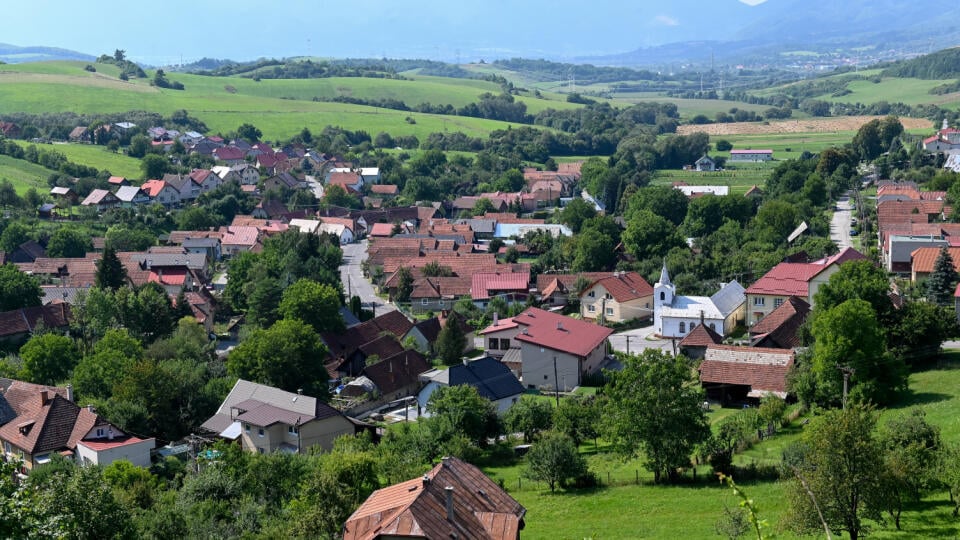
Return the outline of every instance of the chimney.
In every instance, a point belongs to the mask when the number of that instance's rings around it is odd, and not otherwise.
[[[447,521],[453,522],[455,518],[454,511],[454,503],[453,499],[454,493],[454,488],[451,486],[445,486],[446,500],[446,505]]]
[[[87,410],[92,413],[96,413],[96,411],[95,407],[91,404],[87,405]]]
[[[298,395],[302,395],[303,393],[303,389],[298,387],[297,392]]]
[[[499,322],[499,316],[497,312],[495,311],[493,315],[493,327],[498,326]]]
[[[469,362],[467,358],[463,357],[465,358],[462,358],[462,362],[464,366],[468,366]]]
[[[67,400],[71,402],[74,402],[74,397],[73,388],[71,384],[67,384],[66,386]]]
[[[557,324],[557,330],[562,331],[563,331],[563,326],[561,321],[558,321]]]
[[[703,325],[704,323],[704,312],[702,309],[700,312],[700,325]]]
[[[428,474],[424,474],[422,478],[422,484],[425,488],[429,486],[431,480]]]
[[[48,390],[43,388],[40,392],[41,401],[41,405],[44,406],[48,404],[50,400],[49,397]]]

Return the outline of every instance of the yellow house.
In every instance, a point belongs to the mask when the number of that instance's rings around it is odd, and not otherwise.
[[[583,291],[580,296],[580,312],[583,319],[601,322],[617,323],[635,319],[651,318],[654,312],[653,307],[653,287],[638,274],[634,272],[617,272],[612,275],[598,279]]]

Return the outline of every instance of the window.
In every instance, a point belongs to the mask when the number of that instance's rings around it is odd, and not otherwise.
[[[590,298],[595,298],[595,293],[594,291],[590,291],[587,296]]]
[[[588,307],[588,311],[591,313],[595,312],[596,311],[596,307],[593,305],[589,305]]]
[[[606,314],[609,315],[613,315],[614,313],[614,312],[613,308],[608,307],[607,309],[606,307]]]
[[[680,322],[679,325],[679,333],[683,334],[686,330],[686,326],[685,322]]]
[[[500,342],[500,346],[501,350],[508,350],[510,347],[510,340],[508,339],[501,339]]]
[[[105,436],[105,432],[103,428],[97,428],[96,431],[96,437],[101,438]]]
[[[499,340],[496,338],[490,338],[488,344],[488,349],[495,350],[499,349]]]
[[[245,432],[249,433],[250,431],[250,425],[248,424],[244,424],[244,428]]]
[[[754,300],[754,306],[764,306],[765,304],[765,298],[761,297],[755,297]]]
[[[660,300],[663,301],[665,300],[665,293],[661,291],[660,294]]]
[[[774,300],[774,304],[773,304],[775,308],[779,307],[783,304],[784,300],[782,298],[778,298]]]
[[[610,300],[612,299],[612,295],[610,293],[606,293],[605,295],[605,299]]]
[[[258,433],[259,437],[264,437],[265,433],[263,428],[258,428]]]
[[[697,323],[695,322],[691,322],[690,326],[690,330],[692,331],[697,327]]]
[[[548,379],[548,375],[544,374],[544,380],[547,380]]]
[[[709,325],[711,329],[715,330],[715,323],[711,322]]]
[[[288,426],[288,433],[291,434],[295,435],[299,434],[299,430],[297,426],[291,425],[292,426]]]
[[[424,305],[428,305],[428,299],[424,298],[421,300],[421,304]]]

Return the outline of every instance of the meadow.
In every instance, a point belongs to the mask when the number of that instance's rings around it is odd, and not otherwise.
[[[109,151],[105,146],[78,144],[42,144],[34,144],[40,150],[52,150],[63,154],[72,162],[96,168],[101,171],[109,171],[111,175],[122,176],[129,178],[137,178],[141,175],[140,160],[121,153]],[[14,141],[22,147],[26,148],[34,143],[22,141]]]
[[[187,89],[181,91],[151,87],[146,79],[125,82],[113,77],[108,66],[96,65],[98,72],[92,73],[83,70],[84,62],[45,62],[33,64],[0,65],[0,113],[21,112],[34,113],[80,111],[89,114],[122,112],[132,110],[148,110],[167,115],[181,108],[205,122],[213,133],[228,133],[244,122],[256,125],[267,139],[286,139],[307,126],[318,131],[328,125],[366,131],[372,135],[382,131],[396,135],[414,135],[422,139],[433,132],[460,131],[472,136],[484,136],[495,130],[518,125],[493,120],[406,112],[359,105],[311,101],[313,96],[326,95],[333,97],[339,92],[360,97],[396,97],[413,104],[436,100],[441,103],[468,102],[485,92],[499,89],[495,84],[469,80],[464,85],[454,78],[450,84],[438,82],[436,77],[413,81],[356,78],[256,81],[235,77],[209,77],[171,72],[168,78],[183,83]],[[563,108],[577,106],[564,101],[529,98],[519,98],[527,102],[530,113],[548,107]]]
[[[24,160],[17,159],[4,155],[0,155],[0,179],[7,179],[13,184],[18,194],[22,195],[27,192],[30,188],[35,188],[41,194],[49,192],[49,187],[46,181],[50,174],[55,172],[39,165],[34,164]]]
[[[522,463],[507,467],[485,467],[483,471],[502,484],[527,509],[525,539],[591,539],[598,540],[626,538],[710,538],[716,536],[715,525],[726,507],[735,507],[738,501],[729,489],[714,479],[706,466],[697,467],[697,481],[687,475],[686,483],[670,486],[653,484],[651,474],[644,470],[639,459],[626,460],[605,452],[609,447],[601,440],[599,454],[590,441],[580,447],[591,468],[601,478],[602,488],[550,492],[546,486],[522,478]],[[910,377],[911,390],[898,404],[880,413],[879,424],[914,407],[923,408],[928,421],[941,427],[945,442],[960,443],[960,351],[950,351],[933,367],[916,370]],[[907,503],[902,518],[903,531],[897,531],[891,523],[871,523],[871,537],[900,539],[960,536],[960,520],[951,516],[952,507],[945,491],[927,495],[921,501]],[[789,508],[786,480],[745,480],[736,482],[757,505],[761,519],[766,519],[778,538],[797,538],[791,532],[782,530],[781,519]],[[801,437],[805,418],[801,418],[779,430],[777,435],[756,444],[736,457],[737,465],[776,465],[784,448]],[[708,415],[713,425],[738,410],[714,408]]]

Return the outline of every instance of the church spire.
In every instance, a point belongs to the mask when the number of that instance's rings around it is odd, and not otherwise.
[[[658,283],[664,285],[672,285],[669,275],[665,259],[664,260],[663,265]]]

